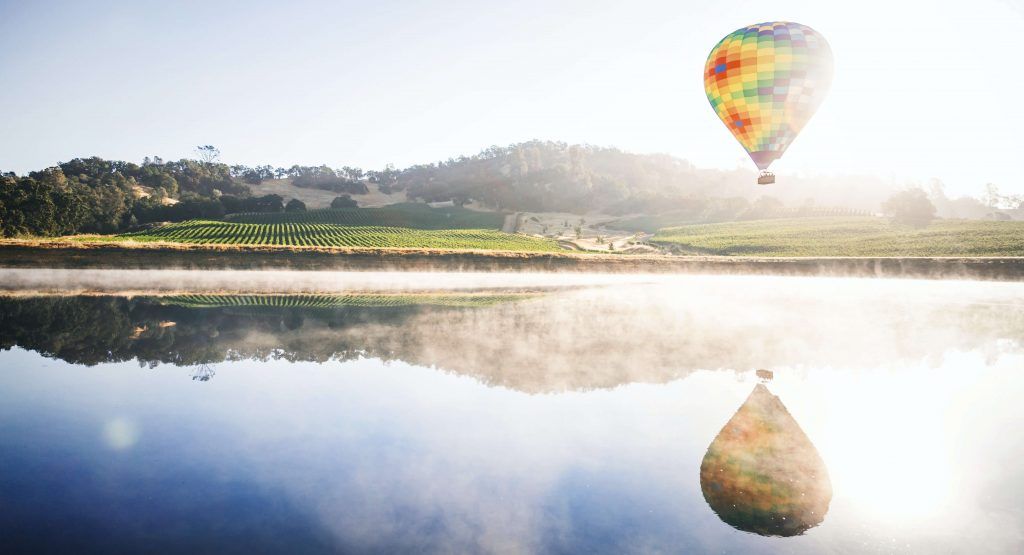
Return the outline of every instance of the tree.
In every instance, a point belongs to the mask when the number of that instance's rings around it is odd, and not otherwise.
[[[331,209],[354,208],[358,207],[358,203],[348,195],[341,195],[333,199],[330,205]]]
[[[762,196],[753,202],[743,216],[749,219],[760,219],[774,216],[782,212],[785,207],[781,200],[771,196]]]
[[[269,194],[261,197],[255,197],[255,205],[254,207],[256,212],[280,212],[284,210],[284,204],[283,199],[280,195],[274,194]]]
[[[1001,203],[1002,198],[996,185],[988,182],[985,186],[984,204],[993,209],[997,209]]]
[[[916,228],[926,227],[935,217],[936,207],[921,188],[915,188],[897,192],[882,204],[882,209],[891,218],[894,223],[909,225]]]
[[[300,200],[296,198],[293,198],[286,204],[285,209],[286,212],[302,212],[306,211],[306,205]]]
[[[211,164],[217,160],[221,154],[219,150],[212,145],[200,145],[195,148],[195,151],[202,161],[207,164]]]
[[[253,185],[257,185],[268,179],[274,178],[274,170],[270,165],[251,167],[240,165],[230,166],[231,177],[240,178],[246,183]]]
[[[1003,209],[1016,209],[1024,205],[1024,196],[1007,194],[1007,195],[1001,194],[997,185],[990,183],[986,183],[985,190],[984,201],[985,205],[994,210]]]
[[[341,169],[341,173],[350,180],[356,181],[360,180],[364,177],[365,173],[361,168],[345,166]]]
[[[325,165],[317,167],[294,166],[289,170],[289,174],[292,179],[292,184],[298,187],[313,188],[327,190],[339,193],[358,194],[365,194],[369,192],[365,183],[345,176],[345,172],[341,170],[335,170]]]

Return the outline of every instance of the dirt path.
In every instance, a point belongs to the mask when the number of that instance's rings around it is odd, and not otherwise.
[[[518,212],[514,213],[505,215],[503,225],[501,231],[508,233],[515,233],[517,232],[519,213]]]

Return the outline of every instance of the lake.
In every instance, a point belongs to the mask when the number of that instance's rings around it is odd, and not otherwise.
[[[1024,403],[1024,283],[781,277],[294,272],[50,271],[4,271],[0,319],[0,552],[224,552],[849,553],[1018,553],[1024,551]]]

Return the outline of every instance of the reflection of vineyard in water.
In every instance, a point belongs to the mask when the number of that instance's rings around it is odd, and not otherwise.
[[[872,285],[862,292],[836,297],[806,292],[804,285],[771,295],[757,287],[691,290],[657,287],[595,288],[542,294],[517,292],[386,295],[187,295],[163,297],[0,297],[0,348],[19,346],[71,362],[87,364],[133,360],[152,366],[164,363],[186,366],[242,359],[328,362],[372,357],[437,368],[529,393],[606,388],[634,382],[663,383],[699,369],[750,369],[758,366],[871,368],[896,361],[912,360],[936,365],[949,350],[976,350],[990,354],[1021,348],[1024,314],[1019,305],[1006,302],[912,303]],[[879,302],[872,295],[900,301]]]
[[[361,294],[345,295],[208,295],[198,294],[162,297],[158,300],[161,304],[195,308],[238,307],[266,308],[270,309],[285,308],[301,308],[374,307],[414,306],[419,305],[449,307],[480,307],[529,298],[536,295],[528,293],[508,294]]]

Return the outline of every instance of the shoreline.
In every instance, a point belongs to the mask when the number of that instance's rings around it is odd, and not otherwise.
[[[0,268],[242,270],[512,272],[651,273],[856,277],[1024,281],[1024,257],[759,257],[560,253],[384,248],[306,247],[211,245],[159,243],[5,240],[0,243]]]

